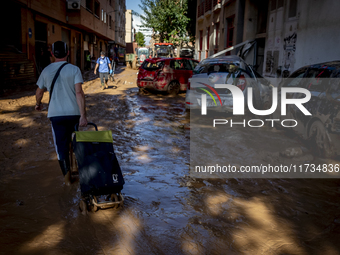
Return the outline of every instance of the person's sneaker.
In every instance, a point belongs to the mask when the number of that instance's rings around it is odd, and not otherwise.
[[[100,88],[103,90],[106,88],[103,86]]]
[[[108,85],[106,83],[105,88],[106,89],[108,89]]]

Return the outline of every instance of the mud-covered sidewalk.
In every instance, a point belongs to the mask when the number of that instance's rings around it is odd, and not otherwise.
[[[185,110],[185,93],[174,97],[155,94],[139,94],[136,84],[136,70],[121,68],[114,82],[109,84],[109,89],[101,91],[99,79],[89,81],[84,84],[87,105],[88,119],[97,124],[100,130],[110,129],[113,133],[115,151],[120,162],[126,183],[123,190],[125,199],[124,208],[103,210],[83,216],[78,208],[80,193],[77,182],[70,187],[65,186],[56,158],[50,125],[46,111],[34,112],[35,99],[33,90],[9,94],[0,98],[0,245],[0,254],[340,254],[340,180],[306,179],[195,179],[189,176],[189,156],[190,140],[189,117]],[[287,143],[296,146],[296,141],[287,137],[281,132],[277,132]],[[46,94],[43,101],[47,107],[48,96]]]

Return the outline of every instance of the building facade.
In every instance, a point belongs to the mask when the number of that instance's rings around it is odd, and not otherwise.
[[[337,46],[340,40],[340,35],[335,28],[340,21],[340,17],[337,13],[340,8],[340,0],[326,0],[322,1],[312,0],[197,0],[196,40],[195,45],[196,58],[201,60],[210,56],[215,53],[249,40],[253,45],[244,57],[247,63],[253,66],[260,74],[277,82],[279,78],[285,77],[304,65],[335,60],[336,56],[340,56],[340,50]],[[225,54],[237,54],[243,49],[239,47]]]
[[[134,34],[133,23],[133,19],[132,10],[126,10],[125,16],[126,20],[125,31],[126,29],[125,41],[126,43],[130,43],[134,41]]]
[[[126,7],[125,0],[115,0],[116,5],[115,16],[115,40],[118,45],[123,48],[127,47],[126,46],[125,39],[125,33],[126,35],[125,29],[126,17],[125,19]]]
[[[119,34],[116,33],[116,15],[121,12],[116,10],[124,10],[125,6],[125,0],[118,1],[123,6],[117,6],[114,0],[10,0],[2,3],[0,18],[0,25],[5,34],[0,43],[0,51],[6,54],[11,48],[13,54],[20,54],[20,58],[25,57],[25,61],[29,64],[20,67],[21,72],[25,72],[25,66],[34,67],[34,74],[36,79],[44,65],[46,58],[46,52],[51,49],[51,45],[56,41],[61,40],[67,43],[70,51],[69,62],[78,66],[83,70],[86,66],[86,60],[88,53],[94,58],[99,57],[100,51],[108,51],[110,44],[114,42]],[[5,60],[0,58],[0,62],[7,67],[14,65]],[[119,42],[122,47],[126,44],[120,37]],[[17,77],[21,73],[14,73],[11,77]],[[125,19],[120,19],[119,24],[123,23]]]

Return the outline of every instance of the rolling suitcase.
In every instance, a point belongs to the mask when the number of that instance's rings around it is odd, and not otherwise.
[[[80,190],[81,188],[82,199],[80,203],[80,208],[82,211],[91,209],[93,211],[97,211],[98,208],[103,208],[118,207],[123,204],[124,199],[121,193],[121,191],[125,182],[117,159],[113,147],[112,131],[98,131],[97,126],[93,123],[88,123],[88,125],[94,126],[96,131],[78,131],[78,125],[76,125],[73,140],[73,150],[76,157],[79,174]]]

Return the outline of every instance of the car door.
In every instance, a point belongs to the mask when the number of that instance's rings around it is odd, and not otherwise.
[[[303,68],[299,69],[296,71],[290,76],[281,82],[278,87],[278,100],[277,109],[273,114],[273,119],[277,119],[281,120],[290,118],[288,117],[290,116],[291,118],[290,109],[290,105],[287,105],[287,107],[286,111],[287,115],[286,116],[282,116],[281,102],[281,89],[285,87],[298,87],[303,78],[304,77],[307,70],[307,66]],[[287,98],[293,98],[293,93],[287,93]]]
[[[189,59],[189,61],[192,66],[192,70],[194,70],[199,63],[199,61],[191,59],[190,61]]]
[[[336,70],[336,71],[332,77],[332,79],[328,79],[328,88],[326,94],[326,96],[323,108],[324,109],[323,113],[329,116],[326,122],[329,123],[328,132],[338,134],[336,143],[340,144],[340,70]]]
[[[246,87],[249,86],[253,87],[250,83],[253,77],[252,77],[250,72],[244,68],[238,68],[240,64],[239,63],[227,62],[223,60],[221,61],[207,61],[199,65],[199,67],[194,70],[200,74],[195,74],[191,80],[191,85],[195,88],[197,93],[208,93],[204,91],[206,90],[210,91],[213,98],[209,97],[207,99],[207,107],[221,106],[226,107],[227,111],[232,110],[233,106],[233,97],[229,89],[223,88],[216,88],[213,90],[210,89],[215,87],[215,84],[232,84],[238,87],[245,93],[246,93]],[[230,70],[235,69],[231,74]]]
[[[326,66],[320,65],[318,66],[314,66],[308,69],[304,79],[304,87],[308,89],[311,94],[311,98],[308,102],[304,104],[305,108],[313,115],[311,116],[305,116],[302,112],[295,108],[292,108],[292,113],[293,117],[297,119],[301,128],[304,128],[304,130],[300,130],[300,128],[297,128],[297,131],[307,136],[308,128],[309,121],[313,118],[317,118],[324,124],[330,115],[329,107],[330,108],[332,104],[327,97],[327,90],[329,87],[329,78],[334,68]],[[297,94],[295,98],[299,98]]]
[[[188,83],[188,79],[192,76],[193,72],[193,67],[192,62],[189,62],[192,60],[187,59],[183,59],[183,67],[184,71],[183,76],[184,74],[184,84],[187,84]]]
[[[188,80],[192,75],[192,66],[188,60],[184,59],[175,59],[170,62],[170,68],[172,68],[173,69],[174,77],[173,79],[175,79],[180,82],[181,88],[186,88],[188,81]]]
[[[309,68],[306,74],[306,87],[311,93],[311,100],[305,105],[307,109],[311,112],[313,116],[316,116],[320,114],[319,110],[321,101],[326,95],[326,91],[328,87],[326,84],[327,82],[327,78],[329,78],[331,74],[332,70],[326,66],[314,66],[316,67]]]

